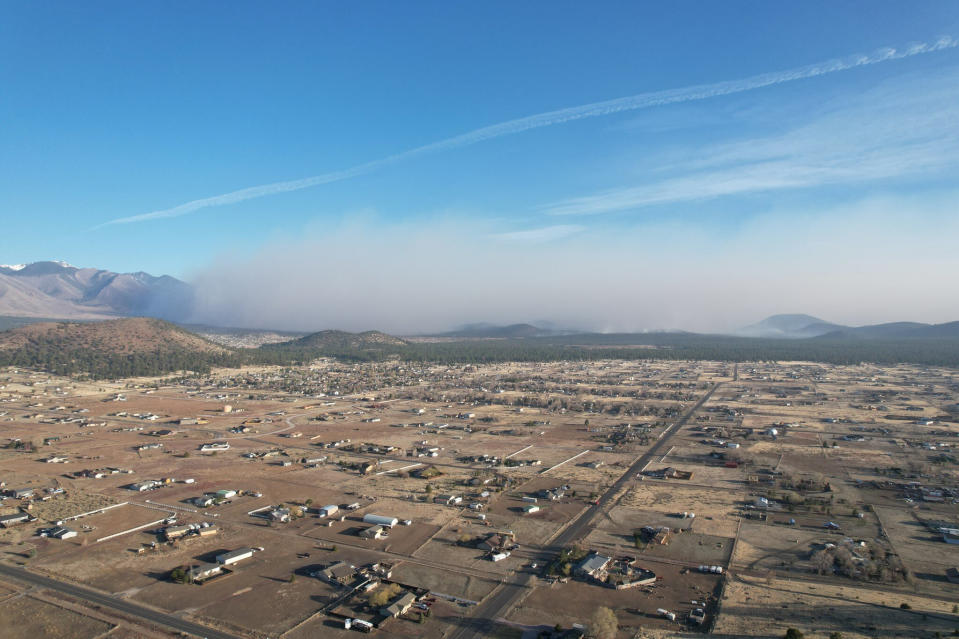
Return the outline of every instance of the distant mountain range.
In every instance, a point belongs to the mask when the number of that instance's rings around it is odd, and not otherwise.
[[[260,349],[272,351],[305,352],[328,355],[362,354],[366,356],[377,356],[396,353],[409,345],[408,341],[377,331],[368,331],[360,333],[353,333],[337,330],[324,330],[284,342],[261,345]]]
[[[176,321],[188,320],[192,310],[194,293],[191,285],[166,275],[157,277],[143,272],[131,273],[119,273],[93,268],[79,268],[60,261],[44,261],[28,264],[6,265],[0,266],[0,316],[61,319],[103,319],[127,316],[147,316]]]
[[[42,261],[28,264],[0,265],[0,327],[13,326],[42,319],[97,320],[125,317],[153,317],[183,324],[191,321],[195,294],[191,285],[167,275],[155,276],[143,272],[120,273],[94,268],[80,268],[61,261]],[[804,314],[782,314],[772,316],[731,333],[736,337],[799,340],[804,339],[831,340],[866,339],[880,340],[913,339],[959,339],[959,321],[935,325],[913,322],[898,322],[857,327],[842,325]],[[504,325],[472,323],[434,337],[468,340],[492,339],[509,340],[539,340],[594,335],[595,341],[604,342],[600,334],[559,328],[547,321]],[[286,349],[371,350],[404,347],[408,342],[375,331],[353,334],[336,331],[322,331],[287,343]],[[683,331],[655,331],[657,336],[680,335]],[[635,333],[635,339],[648,339],[654,333]],[[623,333],[617,340],[622,342],[628,335]]]
[[[728,335],[732,337],[799,340],[804,339],[959,339],[959,322],[939,324],[929,324],[914,322],[898,322],[856,327],[833,323],[807,314],[779,314],[742,328]],[[613,334],[568,330],[525,323],[506,325],[499,325],[488,323],[472,323],[432,337],[454,338],[466,340],[489,339],[534,339],[563,338],[564,343],[570,339],[581,341],[587,337],[590,342],[607,343]],[[615,334],[615,340],[623,343],[631,335],[639,342],[651,338],[661,338],[680,335],[693,336],[698,334],[677,330]]]
[[[959,338],[959,321],[940,324],[929,324],[913,322],[897,322],[855,327],[836,324],[806,314],[784,314],[775,315],[736,331],[735,335],[743,337],[787,339],[807,339],[811,338],[834,339],[949,339]]]
[[[735,335],[742,337],[778,338],[801,338],[816,337],[830,332],[847,328],[841,325],[831,323],[809,315],[801,314],[780,314],[771,316],[757,323],[742,328],[736,331]]]
[[[564,331],[536,326],[531,324],[523,323],[502,326],[484,322],[469,324],[452,331],[438,335],[440,337],[453,337],[471,339],[494,338],[506,338],[511,339],[537,337],[545,337],[568,333],[570,331]]]

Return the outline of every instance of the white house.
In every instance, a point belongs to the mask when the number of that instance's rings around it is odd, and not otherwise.
[[[359,536],[366,539],[372,539],[376,540],[384,538],[386,535],[384,526],[380,525],[374,525],[359,532]]]

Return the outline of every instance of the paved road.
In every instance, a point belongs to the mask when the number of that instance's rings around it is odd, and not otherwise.
[[[535,560],[544,565],[558,552],[589,532],[597,518],[604,514],[622,489],[663,450],[669,441],[708,400],[721,384],[717,383],[675,423],[667,428],[647,451],[635,461],[625,473],[605,491],[595,504],[585,511],[546,547],[540,549]],[[470,637],[483,637],[489,635],[496,619],[507,614],[529,587],[534,575],[530,572],[515,573],[512,581],[503,585],[475,609],[471,617],[463,619],[463,626],[450,635],[450,639],[466,639]]]
[[[24,569],[0,563],[0,575],[43,588],[60,592],[89,603],[101,606],[178,631],[209,639],[237,639],[233,635],[181,619],[175,616],[152,609],[111,595],[30,572]]]

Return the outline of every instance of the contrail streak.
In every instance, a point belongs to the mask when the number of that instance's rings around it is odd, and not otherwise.
[[[903,49],[883,48],[869,54],[858,54],[789,70],[762,74],[743,79],[651,92],[547,112],[499,123],[342,170],[306,178],[257,186],[192,201],[170,208],[113,220],[99,226],[104,226],[180,216],[210,207],[227,205],[255,198],[302,189],[361,176],[395,163],[420,156],[472,145],[483,141],[524,132],[529,130],[578,120],[665,105],[707,99],[815,77],[888,61],[896,60],[957,47],[959,42],[946,35],[932,43],[918,43]]]

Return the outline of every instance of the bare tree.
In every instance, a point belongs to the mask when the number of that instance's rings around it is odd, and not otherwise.
[[[615,639],[618,631],[618,620],[614,612],[609,607],[601,606],[595,611],[590,620],[588,625],[589,631],[589,636],[595,639]]]
[[[815,552],[812,557],[812,562],[817,571],[821,575],[823,575],[831,573],[834,562],[834,558],[831,553],[824,549]]]

